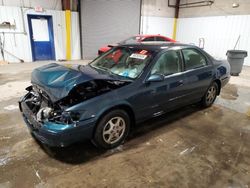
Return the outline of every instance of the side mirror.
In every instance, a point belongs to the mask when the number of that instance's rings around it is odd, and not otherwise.
[[[154,74],[150,75],[150,76],[147,80],[147,82],[159,82],[164,80],[164,75],[160,74]]]

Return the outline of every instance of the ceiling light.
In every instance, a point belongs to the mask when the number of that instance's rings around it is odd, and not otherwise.
[[[239,3],[233,3],[232,6],[232,8],[238,8],[239,7]]]

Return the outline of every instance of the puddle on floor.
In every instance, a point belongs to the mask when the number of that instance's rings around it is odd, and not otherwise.
[[[235,100],[237,99],[239,95],[238,94],[238,89],[236,85],[232,84],[227,84],[222,90],[221,94],[220,95],[221,98],[228,100]]]
[[[248,117],[249,116],[250,118],[250,108],[249,108],[246,113]]]
[[[217,100],[216,99],[215,103],[227,108],[247,115],[248,116],[250,116],[250,89],[246,87],[240,87],[234,84],[227,84],[223,89],[222,87],[221,93]]]

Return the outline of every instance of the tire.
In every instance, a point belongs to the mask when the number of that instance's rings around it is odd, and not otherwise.
[[[214,102],[218,94],[219,88],[217,83],[215,82],[213,82],[209,87],[206,92],[202,99],[201,103],[203,107],[207,107],[211,106]]]
[[[128,114],[123,110],[113,110],[108,113],[101,118],[97,125],[92,141],[98,148],[107,149],[111,149],[116,147],[123,143],[129,132],[130,128],[130,118]]]

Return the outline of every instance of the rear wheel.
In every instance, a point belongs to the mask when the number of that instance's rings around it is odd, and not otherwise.
[[[130,119],[128,115],[125,111],[121,110],[113,110],[107,114],[102,117],[97,126],[94,135],[93,140],[92,140],[96,146],[105,149],[110,149],[116,147],[122,143],[124,141],[128,134],[130,127]]]
[[[213,82],[209,87],[206,92],[202,99],[202,104],[204,107],[208,107],[212,105],[214,102],[217,96],[219,90],[218,85],[216,82]]]

